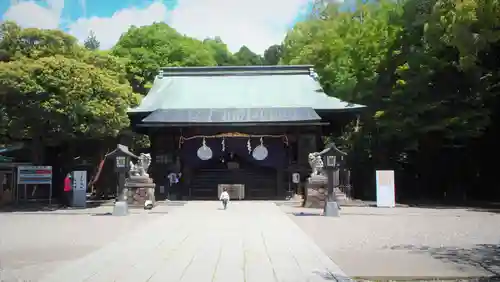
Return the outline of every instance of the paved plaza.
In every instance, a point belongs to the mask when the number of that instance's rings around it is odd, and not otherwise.
[[[341,218],[318,217],[319,210],[306,209],[287,206],[278,207],[273,202],[232,202],[227,211],[221,210],[219,202],[189,202],[183,206],[158,206],[153,211],[135,210],[128,217],[114,217],[107,214],[113,207],[103,207],[81,210],[61,210],[53,212],[0,213],[0,281],[184,281],[326,281],[347,280],[346,276],[364,278],[368,280],[423,278],[439,278],[448,279],[494,275],[500,271],[500,213],[456,209],[431,209],[409,208],[381,209],[366,207],[343,207]]]
[[[160,218],[162,214],[147,214],[142,211],[136,212],[127,217],[113,217],[105,215],[113,208],[109,207],[101,207],[92,209],[76,210],[65,210],[29,212],[5,213],[0,213],[0,281],[4,282],[19,281],[38,281],[39,278],[56,269],[62,264],[80,258],[109,244],[124,234]]]
[[[286,214],[272,202],[245,202],[231,203],[228,210],[221,210],[219,202],[190,202],[185,206],[168,209],[168,214],[133,215],[129,217],[143,218],[150,217],[149,222],[143,223],[126,234],[118,236],[116,240],[89,254],[60,264],[51,272],[37,280],[50,282],[85,281],[151,281],[208,281],[230,282],[323,281],[348,281],[345,275]],[[108,220],[124,220],[109,216]],[[93,232],[99,232],[99,226],[95,226]]]
[[[325,253],[335,261],[348,276],[361,277],[373,280],[420,278],[427,280],[435,278],[448,279],[500,275],[500,213],[460,208],[396,208],[392,209],[369,207],[343,207],[339,218],[318,217],[319,210],[287,207],[283,206],[282,210],[311,237]]]

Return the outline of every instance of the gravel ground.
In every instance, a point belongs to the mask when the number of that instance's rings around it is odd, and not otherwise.
[[[112,207],[98,207],[98,208],[79,210],[61,210],[49,212],[34,212],[0,213],[0,281],[33,281],[56,268],[61,263],[76,259],[102,247],[129,230],[139,228],[145,223],[156,218],[167,207],[158,207],[152,212],[141,210],[132,210],[132,214],[127,217],[121,217],[105,216],[112,211]]]
[[[335,218],[318,216],[318,210],[282,206],[282,208],[306,233],[310,235],[323,250],[330,257],[350,276],[384,280],[386,279],[405,280],[409,278],[420,278],[426,280],[433,278],[456,278],[486,276],[496,275],[500,270],[500,213],[470,211],[463,209],[441,209],[399,208],[389,209],[365,207],[343,207],[339,218]]]

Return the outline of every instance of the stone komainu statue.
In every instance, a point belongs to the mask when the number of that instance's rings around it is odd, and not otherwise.
[[[324,164],[323,163],[321,155],[318,154],[320,153],[314,152],[308,154],[308,161],[310,166],[312,170],[311,176],[313,176],[322,175],[323,169]]]
[[[141,153],[138,160],[137,164],[134,164],[131,160],[130,165],[130,170],[129,172],[130,176],[138,176],[149,177],[149,175],[147,171],[151,163],[151,155],[148,153]]]
[[[324,171],[324,164],[322,158],[325,154],[332,150],[334,150],[337,154],[342,156],[346,156],[347,154],[336,147],[334,143],[329,143],[331,144],[326,145],[324,149],[320,152],[315,152],[309,153],[308,158],[309,164],[311,167],[312,171],[311,176],[325,176]]]

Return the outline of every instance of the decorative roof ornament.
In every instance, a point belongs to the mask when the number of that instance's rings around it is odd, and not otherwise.
[[[252,150],[250,138],[247,140],[247,149],[249,154],[253,153],[252,152]]]
[[[160,69],[158,74],[157,77],[158,78],[160,79],[163,78],[164,74],[163,69]]]
[[[319,75],[315,72],[316,71],[312,68],[309,69],[309,74],[313,79],[317,81],[319,80]]]

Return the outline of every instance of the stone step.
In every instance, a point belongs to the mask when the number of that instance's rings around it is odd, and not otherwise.
[[[345,193],[343,193],[340,189],[336,188],[335,191],[335,197],[337,201],[347,201],[348,199],[348,198]]]

